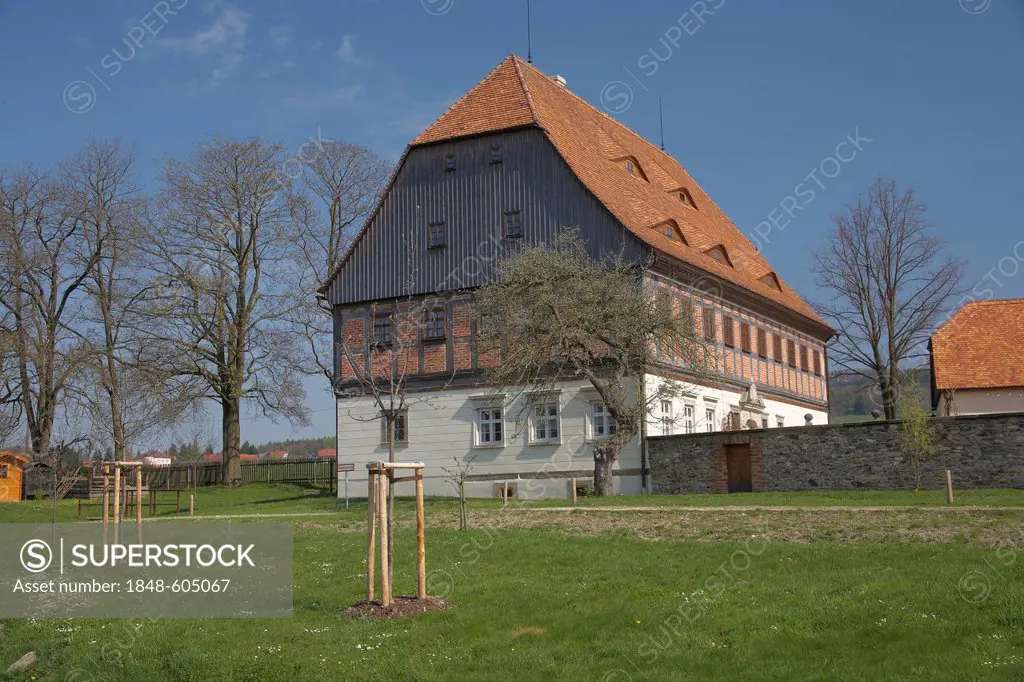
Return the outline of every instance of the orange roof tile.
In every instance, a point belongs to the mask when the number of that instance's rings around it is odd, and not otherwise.
[[[962,307],[934,332],[931,338],[932,348],[931,354],[936,388],[940,390],[981,388],[1018,387],[1024,386],[1024,364],[1020,363],[1019,340],[1024,334],[1024,299],[1001,300],[969,302]]]
[[[579,179],[625,227],[653,248],[760,295],[828,328],[808,305],[776,274],[778,289],[767,276],[774,272],[768,262],[675,159],[518,57],[509,57],[457,102],[410,144],[416,146],[530,125],[540,126]],[[675,242],[653,227],[675,219],[687,243]],[[716,246],[724,246],[733,267],[719,262],[704,252]],[[644,177],[629,174],[622,159],[636,160]],[[696,207],[684,205],[677,194],[680,189],[686,190]]]

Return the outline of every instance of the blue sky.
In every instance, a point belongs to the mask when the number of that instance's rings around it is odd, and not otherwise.
[[[916,186],[937,231],[968,264],[966,286],[986,281],[997,297],[1024,296],[1024,276],[1013,248],[1024,236],[1020,205],[1024,143],[1024,0],[855,0],[808,3],[741,0],[597,2],[590,0],[533,0],[533,60],[542,71],[564,75],[571,89],[654,141],[658,140],[658,96],[664,98],[666,146],[745,233],[773,224],[763,251],[784,279],[807,298],[815,298],[810,253],[824,242],[830,218],[878,175]],[[187,155],[194,143],[211,136],[260,136],[295,148],[316,135],[362,143],[395,160],[406,143],[510,52],[526,54],[525,0],[338,0],[223,2],[196,0],[77,2],[0,0],[0,47],[3,69],[0,109],[0,164],[53,163],[94,137],[120,136],[137,145],[143,179],[151,179],[168,157]],[[317,383],[309,384],[314,426],[303,430],[248,419],[242,436],[250,440],[333,433],[333,403]],[[802,183],[816,193],[790,220],[778,207]],[[848,144],[837,150],[840,142],[859,133],[859,150]]]

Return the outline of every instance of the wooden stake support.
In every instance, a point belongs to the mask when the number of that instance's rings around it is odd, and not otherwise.
[[[366,465],[368,472],[368,484],[367,539],[368,543],[367,566],[367,599],[371,601],[375,598],[376,562],[376,546],[379,545],[379,560],[381,580],[381,603],[385,608],[391,605],[393,595],[391,582],[389,578],[387,525],[387,487],[401,481],[415,481],[416,487],[417,559],[417,598],[426,599],[425,536],[425,520],[423,490],[423,474],[425,465],[419,462],[401,463],[370,462]],[[394,477],[395,470],[412,469],[414,476]],[[376,539],[379,532],[379,543]]]
[[[952,506],[953,503],[953,496],[952,477],[951,470],[947,469],[945,472],[946,482],[946,491],[947,503]]]
[[[120,523],[121,517],[121,468],[115,464],[114,467],[114,507],[113,522],[115,525]]]
[[[415,479],[417,522],[417,593],[418,599],[426,599],[425,549],[425,521],[423,491],[423,468],[418,468],[415,474]]]
[[[103,524],[109,523],[110,482],[109,475],[109,468],[106,462],[104,462],[102,467],[103,477],[103,505],[102,520]]]
[[[375,538],[376,520],[375,511],[377,495],[377,486],[378,477],[370,473],[368,480],[368,494],[367,498],[368,502],[367,522],[368,528],[367,583],[367,597],[368,601],[374,600],[375,594]]]
[[[142,511],[142,497],[143,487],[142,483],[143,479],[142,468],[140,466],[135,469],[135,498],[136,520],[137,524],[141,525],[143,516]]]
[[[128,476],[124,477],[124,486],[122,490],[122,470],[134,469],[135,479],[134,500],[137,524],[142,524],[142,491],[143,485],[142,462],[133,461],[129,462],[115,461],[113,462],[103,462],[101,469],[103,476],[103,509],[102,518],[103,524],[109,523],[111,519],[110,509],[113,505],[113,524],[120,524],[122,519],[122,507],[127,514],[127,506],[130,490]],[[113,496],[110,495],[111,477],[113,481]]]

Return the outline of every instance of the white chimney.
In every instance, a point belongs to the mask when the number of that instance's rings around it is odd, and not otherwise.
[[[555,75],[553,79],[559,85],[564,88],[567,88],[567,80],[563,76],[559,75]]]

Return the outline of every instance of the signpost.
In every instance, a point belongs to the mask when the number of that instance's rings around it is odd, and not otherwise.
[[[348,473],[355,470],[355,463],[345,463],[339,462],[337,465],[337,473],[339,474],[344,473],[345,505],[347,511],[349,508],[348,479]]]

